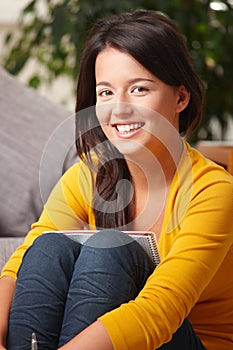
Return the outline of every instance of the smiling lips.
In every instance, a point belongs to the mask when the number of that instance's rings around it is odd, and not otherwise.
[[[144,123],[142,123],[138,122],[140,123],[122,124],[117,124],[113,125],[116,131],[116,132],[119,137],[123,137],[125,138],[134,136],[144,125]]]

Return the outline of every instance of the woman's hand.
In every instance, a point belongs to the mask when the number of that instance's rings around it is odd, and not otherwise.
[[[77,349],[82,350],[113,350],[113,346],[106,330],[102,323],[100,321],[96,321],[79,334],[66,344],[57,350],[73,350]]]

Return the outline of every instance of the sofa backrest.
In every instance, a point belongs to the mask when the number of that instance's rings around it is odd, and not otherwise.
[[[75,126],[74,115],[64,107],[51,102],[38,94],[35,90],[24,86],[2,68],[0,68],[0,181],[0,236],[25,236],[33,222],[37,220],[42,210],[43,205],[54,185],[67,168],[77,160],[75,150]]]

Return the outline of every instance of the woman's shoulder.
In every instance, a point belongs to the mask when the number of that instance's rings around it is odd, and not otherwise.
[[[233,176],[221,166],[203,156],[199,151],[185,142],[183,155],[177,170],[172,187],[173,191],[172,190],[173,197],[181,199],[177,202],[183,204],[184,200],[188,206],[189,202],[196,203],[200,206],[200,203],[209,203],[209,205],[216,205],[218,201],[220,207],[228,207],[232,212],[233,208]]]
[[[222,181],[233,185],[233,177],[224,167],[219,164],[218,164],[204,156],[204,155],[193,146],[192,147],[189,143],[185,142],[185,147],[187,151],[188,157],[190,159],[190,163],[192,167],[192,171],[193,175],[196,179],[201,179],[204,181],[215,181],[222,182]]]
[[[79,198],[89,198],[88,202],[92,197],[93,191],[93,187],[95,175],[94,171],[89,167],[85,161],[79,160],[68,169],[61,178],[58,184],[58,188],[65,194],[67,198],[71,198],[76,201]]]
[[[181,223],[185,217],[194,218],[193,225],[198,221],[209,222],[214,218],[219,222],[225,222],[225,226],[227,227],[231,235],[233,227],[232,224],[233,200],[233,176],[222,167],[203,156],[199,151],[185,142],[183,156],[178,167],[169,196],[169,216],[172,212],[172,219],[169,218],[169,229],[176,227],[177,223]]]
[[[74,179],[78,179],[80,180],[81,178],[90,179],[90,175],[91,177],[93,175],[93,171],[90,168],[86,163],[86,162],[80,159],[78,161],[69,167],[63,175],[62,177],[62,181],[64,181]]]

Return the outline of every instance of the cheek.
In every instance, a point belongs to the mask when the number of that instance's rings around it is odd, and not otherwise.
[[[150,102],[147,106],[162,115],[166,118],[168,119],[173,118],[176,113],[176,107],[177,109],[176,100],[176,96],[175,96],[173,91],[165,91],[164,93],[158,94],[157,94],[153,100],[150,100]]]
[[[109,123],[111,116],[111,111],[112,109],[110,105],[106,104],[96,104],[96,114],[100,124],[104,129],[104,125],[110,124]]]

